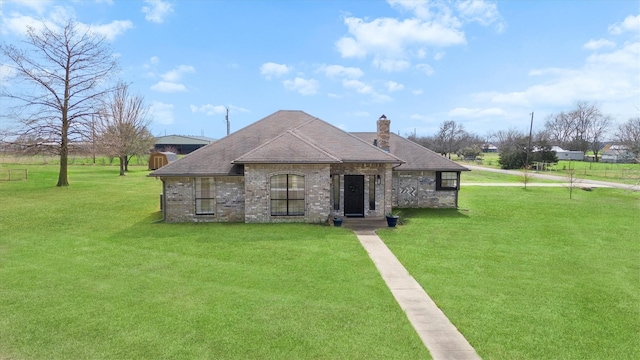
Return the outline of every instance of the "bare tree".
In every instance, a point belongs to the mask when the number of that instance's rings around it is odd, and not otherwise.
[[[595,161],[598,161],[598,155],[602,145],[602,141],[607,133],[611,123],[611,117],[602,113],[597,105],[593,103],[581,102],[577,102],[574,110],[549,115],[546,120],[545,127],[546,135],[554,142],[566,149],[585,151],[593,150],[595,157]]]
[[[627,151],[634,155],[635,161],[640,163],[640,116],[630,119],[626,122],[619,125],[615,135],[616,139],[625,147]]]
[[[612,121],[611,116],[607,115],[599,114],[592,118],[589,125],[587,129],[587,137],[589,149],[593,152],[595,158],[595,162],[599,162],[599,153],[603,146],[603,142],[605,137],[609,131]]]
[[[81,140],[86,130],[86,123],[96,111],[100,98],[111,90],[104,84],[118,67],[110,50],[106,45],[104,37],[83,29],[74,20],[67,20],[61,28],[43,23],[41,28],[28,27],[27,36],[23,42],[25,49],[19,48],[14,45],[1,45],[0,50],[16,73],[16,80],[10,88],[2,88],[2,96],[12,103],[11,108],[3,115],[17,121],[16,136],[25,135],[55,143],[60,159],[60,166],[57,186],[68,186],[68,159],[70,143]]]
[[[147,128],[151,121],[148,115],[148,108],[144,104],[144,98],[138,95],[130,95],[128,91],[128,85],[120,83],[112,95],[105,103],[102,109],[99,113],[97,126],[101,146],[106,154],[120,158],[120,175],[123,176],[128,169],[128,163],[132,156],[147,154],[154,143],[154,138]]]
[[[462,125],[457,123],[453,120],[449,120],[443,122],[440,126],[438,134],[436,136],[439,152],[447,154],[450,159],[451,153],[456,153],[460,148],[460,144],[467,134],[464,129]]]

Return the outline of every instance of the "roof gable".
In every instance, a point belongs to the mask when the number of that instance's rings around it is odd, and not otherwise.
[[[341,161],[337,158],[317,147],[293,131],[289,130],[264,144],[256,148],[234,160],[233,163],[340,163]]]

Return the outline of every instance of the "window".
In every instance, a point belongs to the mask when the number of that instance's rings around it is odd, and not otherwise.
[[[271,216],[304,216],[305,210],[305,191],[304,176],[289,174],[273,175],[270,180],[271,212]]]
[[[336,210],[340,210],[340,175],[336,174],[332,175],[332,179],[333,201],[333,209]]]
[[[196,211],[196,215],[214,215],[215,203],[214,178],[195,178],[195,185],[196,193],[195,197]]]
[[[459,178],[459,172],[436,172],[436,190],[458,190]]]
[[[369,210],[375,210],[376,206],[375,205],[375,191],[376,175],[370,175],[369,178]]]

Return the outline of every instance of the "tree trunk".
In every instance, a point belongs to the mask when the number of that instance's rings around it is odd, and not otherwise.
[[[120,166],[120,176],[124,176],[125,174],[125,168],[126,156],[123,156],[125,157],[120,156],[120,162],[119,160]]]
[[[128,172],[129,171],[128,167],[130,159],[129,155],[124,157],[125,161],[125,172]]]
[[[62,130],[61,136],[60,157],[59,178],[56,186],[60,187],[63,186],[69,186],[68,177],[68,131],[69,125],[66,117],[66,113],[63,113],[62,124],[61,130]]]
[[[68,148],[65,141],[63,141],[64,145],[61,148],[60,157],[59,176],[58,181],[56,186],[60,187],[63,186],[69,186],[68,177]]]

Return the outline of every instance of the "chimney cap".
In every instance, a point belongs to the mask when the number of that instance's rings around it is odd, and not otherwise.
[[[380,120],[385,120],[388,118],[383,114],[382,114],[379,119]]]

